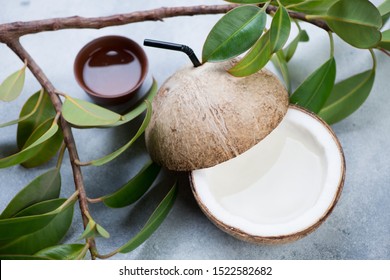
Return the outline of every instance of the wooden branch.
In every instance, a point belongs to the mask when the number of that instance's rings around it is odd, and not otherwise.
[[[64,137],[64,141],[68,151],[70,159],[75,187],[78,192],[80,210],[81,210],[84,227],[86,227],[89,221],[88,217],[89,215],[89,210],[87,200],[87,196],[85,191],[84,182],[80,166],[74,163],[79,160],[77,149],[70,126],[62,116],[61,112],[62,108],[62,103],[59,97],[56,93],[56,89],[44,73],[40,67],[19,42],[18,38],[8,40],[7,45],[22,61],[27,61],[27,66],[38,81],[47,92],[56,111],[60,116],[60,123]],[[93,251],[96,247],[94,239],[88,239],[89,248]]]
[[[187,16],[211,14],[218,14],[225,13],[238,6],[234,4],[228,5],[206,5],[182,7],[165,7],[149,10],[109,16],[103,17],[92,17],[88,18],[76,16],[70,17],[48,19],[23,22],[15,22],[0,25],[0,42],[6,43],[12,38],[20,37],[27,34],[33,34],[46,31],[53,31],[65,29],[98,29],[111,26],[115,26],[138,22],[149,21],[161,21],[165,18],[181,16]],[[305,14],[296,12],[289,12],[290,16],[297,19],[311,23],[325,30],[330,31],[328,26],[323,20],[310,20],[306,19]],[[267,13],[274,13],[278,8],[270,5],[266,8]]]
[[[103,17],[92,17],[88,18],[76,16],[71,17],[59,18],[22,22],[16,22],[0,25],[0,38],[7,36],[9,34],[21,36],[28,34],[32,34],[45,31],[54,31],[64,29],[81,29],[85,28],[92,29],[99,29],[105,27],[122,25],[136,22],[147,21],[161,21],[165,18],[180,16],[189,16],[207,14],[216,14],[225,13],[238,5],[215,5],[207,6],[203,5],[201,6],[179,7],[164,7],[152,10],[140,11],[124,14],[120,14]]]

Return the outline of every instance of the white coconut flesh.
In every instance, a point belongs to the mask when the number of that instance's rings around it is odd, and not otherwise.
[[[239,156],[210,168],[196,170],[191,173],[191,183],[196,199],[209,218],[226,231],[234,231],[236,236],[255,241],[258,236],[261,243],[263,238],[290,237],[294,239],[315,229],[330,213],[339,197],[344,179],[345,167],[343,152],[339,143],[331,129],[317,117],[297,107],[290,106],[282,122],[265,138],[261,142]]]

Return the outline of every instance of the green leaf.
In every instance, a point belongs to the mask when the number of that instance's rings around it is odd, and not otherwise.
[[[62,130],[58,129],[56,133],[46,141],[39,146],[39,148],[36,148],[36,155],[22,163],[23,167],[30,168],[35,167],[43,164],[49,161],[53,157],[55,156],[57,152],[60,148],[63,141],[64,140]],[[49,119],[36,128],[27,140],[22,150],[26,148],[32,144],[36,141],[45,133],[49,130],[55,118]]]
[[[75,126],[80,127],[98,127],[112,125],[116,123],[120,120],[122,116],[112,111],[92,103],[79,99],[73,98],[69,96],[66,96],[62,109],[62,114],[66,121]]]
[[[271,52],[276,52],[282,48],[286,42],[289,36],[291,28],[291,23],[289,15],[286,9],[282,6],[280,6],[274,16],[271,25],[270,30],[270,34]]]
[[[39,93],[39,97],[37,101],[37,102],[32,110],[32,111],[27,114],[23,116],[18,118],[19,119],[14,120],[1,124],[0,123],[0,128],[13,125],[21,122],[26,120],[34,114],[37,110],[42,101],[44,94],[43,88]]]
[[[307,32],[304,30],[299,30],[299,32],[297,36],[293,39],[287,47],[283,50],[286,61],[287,62],[289,62],[295,53],[296,50],[299,42],[305,42],[309,41],[309,38]]]
[[[384,0],[381,5],[379,5],[378,9],[382,18],[383,24],[387,21],[390,15],[390,0]]]
[[[302,106],[315,113],[318,113],[324,105],[328,98],[333,88],[336,74],[336,64],[333,57],[326,62],[305,79],[301,85],[297,88],[290,98],[290,102]]]
[[[58,245],[49,247],[41,250],[34,254],[35,257],[38,257],[46,259],[59,260],[79,260],[84,258],[87,251],[87,248],[85,244],[61,244],[63,245]]]
[[[245,56],[238,63],[228,70],[229,73],[237,77],[241,77],[250,75],[255,73],[264,67],[267,63],[271,57],[270,36],[268,30],[255,44]]]
[[[307,0],[281,0],[279,1],[283,6],[287,6],[290,7],[292,5],[304,2]]]
[[[339,0],[325,0],[327,1],[319,0],[308,0],[304,1],[282,1],[282,3],[285,2],[296,2],[294,3],[285,4],[289,10],[300,12],[311,15],[318,15],[325,14],[328,10],[334,3],[338,1]]]
[[[168,214],[174,203],[176,197],[177,191],[176,183],[171,189],[166,196],[152,214],[144,226],[137,235],[128,242],[119,248],[117,252],[123,253],[127,253],[135,249],[151,236],[164,220]]]
[[[14,217],[25,217],[38,215],[45,214],[58,214],[59,211],[56,209],[58,208],[65,202],[65,198],[58,198],[56,199],[48,200],[40,202],[37,203],[28,207],[17,213]]]
[[[112,127],[119,126],[131,121],[143,113],[147,108],[146,102],[140,102],[139,105],[134,108],[129,112],[122,116],[116,113],[92,103],[67,96],[64,103],[62,111],[66,120],[73,125],[79,127]],[[153,77],[153,82],[150,88],[146,94],[144,100],[152,101],[157,92],[158,88],[156,80]]]
[[[383,32],[382,33],[382,39],[380,43],[379,42],[379,47],[387,50],[390,51],[390,29],[388,30],[387,30]]]
[[[0,219],[10,218],[23,209],[32,205],[39,202],[56,198],[59,196],[61,187],[61,178],[60,173],[58,169],[52,169],[37,177],[19,192],[10,202],[4,210],[0,216]]]
[[[373,69],[358,74],[351,77],[336,84],[324,107],[319,111],[319,116],[328,123],[331,124],[338,122],[347,117],[357,110],[366,100],[372,88],[375,77],[375,70]]]
[[[256,41],[262,33],[266,23],[266,13],[258,7],[249,5],[237,7],[226,14],[217,22],[210,32],[203,47],[202,54],[203,63],[210,61],[219,61],[228,59],[236,56],[248,50]]]
[[[224,0],[224,1],[232,3],[245,4],[256,4],[268,2],[268,0]]]
[[[25,79],[25,71],[27,64],[25,64],[22,68],[9,76],[0,84],[0,100],[8,102],[15,100],[21,93],[24,85]]]
[[[283,50],[279,50],[277,53],[272,56],[271,60],[277,69],[279,69],[280,73],[281,73],[286,86],[288,92],[290,93],[291,91],[291,82],[288,68],[286,59],[284,56]]]
[[[40,229],[44,227],[52,220],[53,220],[57,213],[50,212],[45,214],[28,216],[16,217],[4,219],[0,220],[0,240],[4,240],[8,239],[15,238],[31,233]]]
[[[110,207],[114,208],[118,208],[127,206],[137,201],[148,190],[155,180],[160,171],[161,167],[149,160],[137,175],[124,185],[118,190],[112,194],[102,197],[104,204]]]
[[[147,106],[147,112],[142,124],[141,125],[134,137],[126,144],[117,150],[110,154],[102,158],[95,160],[91,161],[90,163],[95,166],[100,166],[105,164],[113,160],[119,156],[129,148],[143,133],[149,123],[151,118],[152,110],[151,103],[146,100],[144,101]]]
[[[86,238],[92,237],[96,235],[95,233],[96,229],[96,222],[92,219],[90,218],[88,223],[80,237],[79,236],[78,240],[84,239],[88,239]]]
[[[101,225],[97,224],[96,225],[96,230],[99,235],[105,238],[109,238],[110,236],[110,235]]]
[[[58,130],[58,126],[57,123],[53,123],[50,128],[49,130],[48,130],[40,137],[34,142],[30,145],[21,151],[17,153],[4,158],[0,158],[0,168],[4,168],[12,166],[18,164],[22,163],[34,157],[39,153],[41,146],[42,145],[48,140],[56,134]]]
[[[43,257],[27,255],[0,255],[0,260],[50,260],[50,259]]]
[[[95,222],[91,217],[84,231],[80,237],[78,238],[79,240],[84,239],[88,239],[86,238],[101,236],[105,238],[109,238],[110,234],[101,226]]]
[[[374,47],[381,41],[381,33],[379,29],[382,25],[382,18],[377,8],[370,2],[366,0],[357,0],[353,1],[347,0],[340,0],[330,7],[325,17],[324,17],[330,28],[342,39],[353,46],[359,48],[369,48]]]
[[[147,104],[143,101],[137,106],[128,113],[122,116],[121,120],[111,126],[118,126],[131,121],[143,113],[147,108]],[[146,94],[145,99],[151,103],[157,92],[158,88],[157,82],[154,78],[153,81],[152,85]]]
[[[20,114],[20,118],[30,115],[28,118],[20,122],[19,122],[17,130],[17,143],[20,150],[25,144],[27,140],[36,129],[40,125],[44,122],[51,118],[55,117],[56,112],[51,102],[49,95],[45,91],[41,97],[41,91],[38,91],[31,96],[24,105],[22,109]],[[42,98],[36,111],[31,115],[30,114],[34,109],[40,98]]]
[[[74,201],[66,207],[59,211],[58,210],[67,199],[56,199],[39,203],[30,207],[25,213],[37,215],[42,212],[51,211],[50,213],[55,213],[53,219],[45,226],[34,232],[29,234],[25,234],[8,242],[4,245],[0,246],[0,254],[33,254],[47,247],[56,245],[60,242],[67,232],[71,224],[73,216]]]

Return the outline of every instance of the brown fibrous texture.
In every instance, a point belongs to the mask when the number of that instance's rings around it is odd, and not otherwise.
[[[153,160],[171,170],[182,171],[188,171],[213,166],[237,156],[255,145],[271,132],[282,120],[288,108],[288,94],[283,85],[274,74],[264,69],[252,75],[242,78],[234,77],[226,71],[235,63],[230,61],[221,63],[207,63],[197,68],[190,66],[178,71],[163,84],[153,102],[153,115],[145,134],[147,148]]]

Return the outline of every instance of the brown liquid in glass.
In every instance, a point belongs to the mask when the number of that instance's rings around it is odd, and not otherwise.
[[[141,64],[137,57],[130,51],[122,48],[103,48],[92,53],[86,62],[83,69],[83,75],[84,81],[87,87],[94,92],[101,95],[117,95],[125,93],[135,87],[141,78]]]

